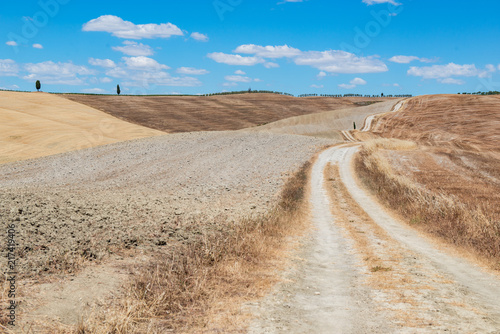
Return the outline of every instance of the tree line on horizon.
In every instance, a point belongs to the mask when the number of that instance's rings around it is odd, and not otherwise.
[[[252,93],[262,93],[282,95],[288,96],[295,97],[295,95],[289,93],[276,91],[264,90],[252,90],[250,87],[248,90],[236,91],[224,92],[201,94],[194,95],[186,94],[155,94],[153,95],[195,96],[209,96],[230,95]],[[301,94],[296,97],[334,97],[338,98],[343,97],[363,97],[368,98],[391,97],[395,97],[399,98],[404,97],[411,97],[414,95],[410,94],[386,95],[382,94],[378,95],[347,94]],[[459,94],[482,95],[495,95],[500,94],[500,92],[496,91],[491,91],[489,92],[463,93],[457,93]],[[35,87],[39,92],[41,88],[41,84],[40,80],[36,80]],[[116,94],[119,95],[121,94],[121,89],[119,83],[116,87]],[[109,95],[107,94],[93,94],[89,93],[85,95]],[[74,94],[80,94],[79,92]]]
[[[458,93],[458,95],[500,95],[500,92],[498,91],[492,91],[484,92],[478,91],[480,92],[466,93],[468,92]]]

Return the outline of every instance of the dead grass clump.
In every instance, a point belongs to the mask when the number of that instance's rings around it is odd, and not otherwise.
[[[241,320],[236,323],[235,318],[240,320],[245,317],[239,307],[242,302],[261,296],[263,289],[268,288],[274,280],[275,261],[287,237],[297,231],[304,220],[300,213],[304,205],[305,191],[311,164],[307,162],[286,184],[279,203],[270,213],[255,219],[247,219],[234,226],[224,221],[212,225],[200,224],[196,226],[205,226],[199,233],[198,237],[172,247],[167,253],[157,254],[153,261],[135,268],[134,276],[127,288],[125,297],[120,299],[107,313],[97,312],[89,317],[79,326],[77,333],[163,333],[167,331],[188,332],[221,329],[241,330]]]
[[[500,222],[495,220],[495,216],[490,216],[480,208],[467,205],[451,194],[437,193],[417,185],[409,179],[395,173],[387,161],[381,154],[380,149],[390,147],[399,147],[398,143],[384,146],[371,142],[363,146],[355,161],[357,170],[364,183],[375,192],[377,196],[407,219],[409,223],[441,238],[453,244],[472,250],[481,256],[490,259],[500,259]]]

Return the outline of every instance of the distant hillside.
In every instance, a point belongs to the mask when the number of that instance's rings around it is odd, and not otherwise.
[[[12,92],[2,91],[0,95],[0,164],[45,156],[133,139],[162,135],[162,132],[120,120],[107,114],[84,105],[70,101],[59,96],[45,93],[34,93]]]
[[[81,103],[105,112],[111,115],[127,121],[170,133],[198,131],[211,131],[234,130],[252,127],[291,117],[361,106],[371,102],[390,100],[390,98],[362,98],[358,97],[348,98],[315,97],[307,98],[299,98],[274,94],[248,94],[213,96],[123,96],[93,95],[80,95],[68,94],[63,96],[73,101]]]

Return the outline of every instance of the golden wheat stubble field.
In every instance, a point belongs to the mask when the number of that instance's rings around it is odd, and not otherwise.
[[[197,131],[212,131],[235,130],[258,126],[290,117],[363,106],[369,103],[394,100],[393,98],[373,98],[353,97],[342,98],[320,97],[300,98],[274,94],[253,93],[232,95],[212,96],[107,96],[69,94],[63,96],[73,101],[87,105],[129,122],[171,133]]]
[[[383,152],[396,174],[409,178],[432,194],[444,196],[449,220],[427,224],[421,216],[417,214],[410,220],[413,225],[428,225],[423,228],[486,259],[494,267],[500,269],[500,98],[496,96],[435,95],[416,97],[408,100],[406,106],[401,112],[385,115],[379,118],[372,133],[388,138],[396,138],[413,141],[419,144],[419,150],[388,150]]]
[[[0,163],[29,159],[61,153],[79,149],[109,144],[127,140],[156,136],[164,134],[160,131],[122,121],[105,113],[78,103],[73,102],[55,95],[43,93],[26,93],[1,91],[0,96]]]

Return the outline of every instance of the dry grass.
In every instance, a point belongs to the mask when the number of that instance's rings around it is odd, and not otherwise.
[[[480,256],[498,262],[500,258],[500,221],[496,210],[488,210],[482,198],[470,198],[475,194],[469,194],[469,201],[465,201],[450,192],[439,191],[440,187],[429,187],[431,180],[423,184],[417,184],[413,179],[395,172],[388,160],[386,153],[392,150],[406,150],[415,148],[415,143],[405,143],[398,140],[393,143],[389,140],[385,139],[367,143],[363,146],[355,161],[357,170],[364,183],[380,198],[390,207],[394,209],[407,219],[408,223],[419,228],[448,242],[474,252]],[[401,155],[405,152],[396,152]],[[427,169],[422,172],[427,174]],[[439,179],[434,177],[434,181]],[[446,183],[446,179],[441,181]]]
[[[225,222],[219,230],[207,229],[200,230],[198,238],[187,243],[181,243],[169,253],[157,254],[153,261],[135,268],[133,278],[127,288],[125,296],[117,301],[107,312],[97,311],[81,323],[75,333],[164,333],[170,331],[180,332],[227,331],[240,332],[243,328],[242,323],[248,316],[239,309],[241,303],[261,296],[276,279],[277,260],[286,248],[286,239],[303,228],[304,221],[305,191],[311,164],[307,163],[287,183],[282,193],[282,198],[278,206],[268,214],[257,219],[245,220],[234,227]]]

